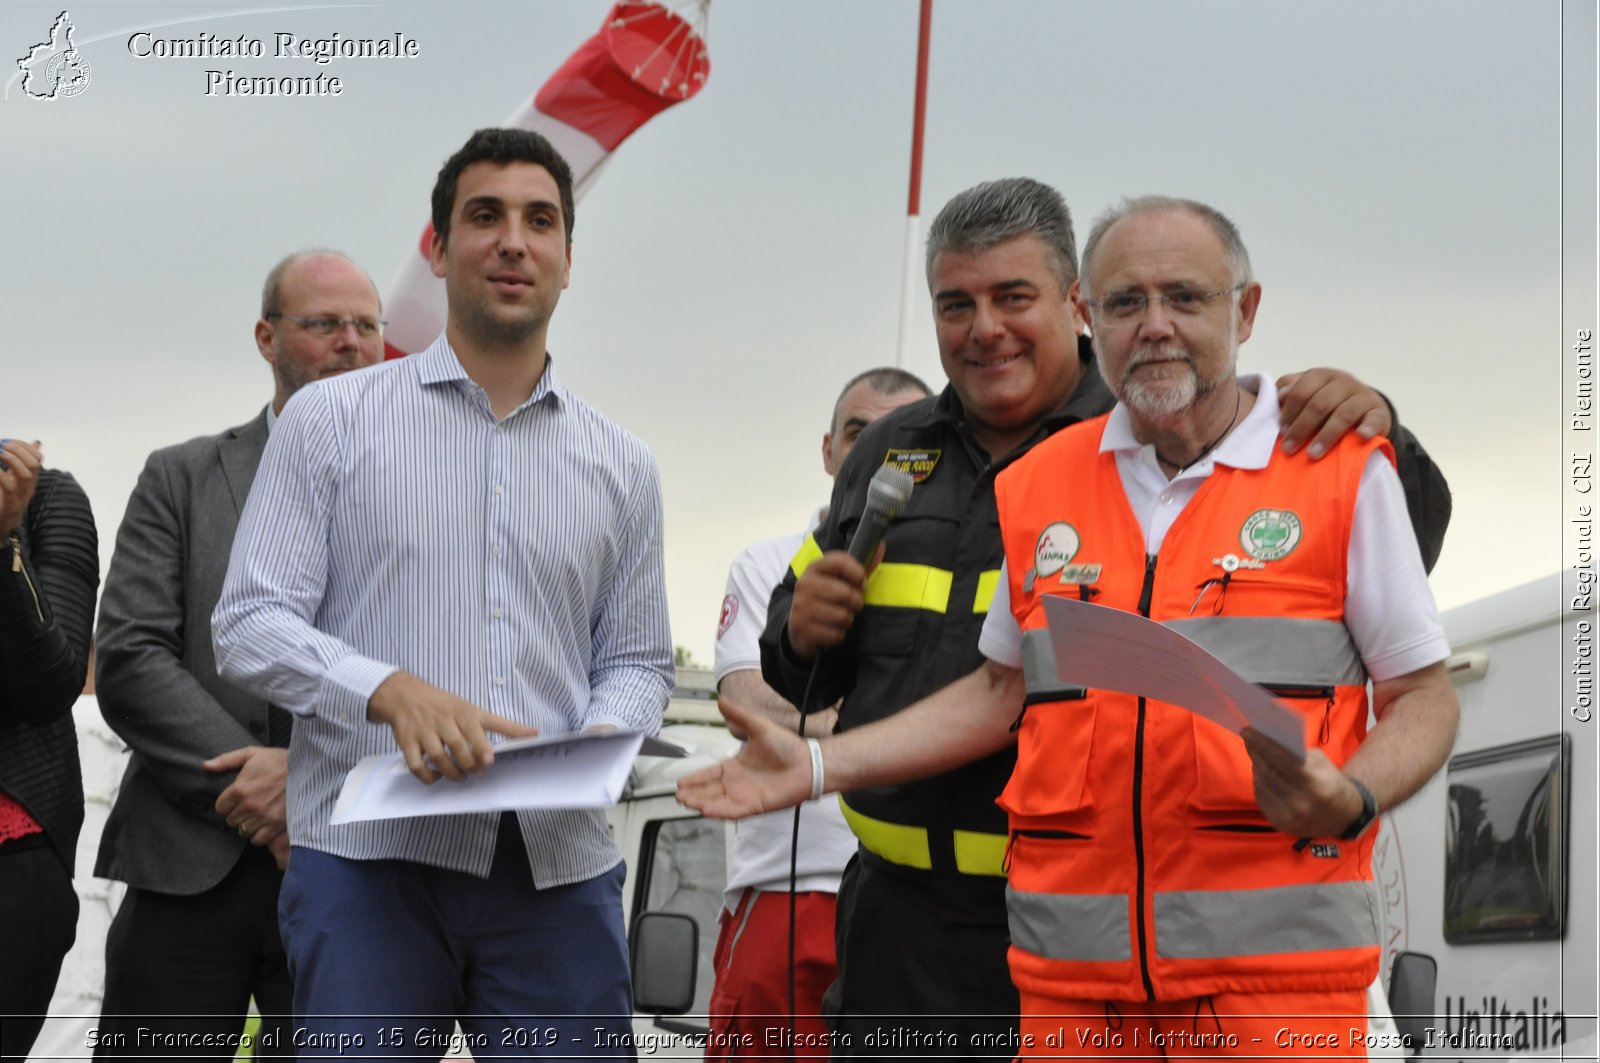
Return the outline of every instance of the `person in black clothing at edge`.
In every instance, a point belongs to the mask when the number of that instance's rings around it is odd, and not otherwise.
[[[941,359],[949,384],[938,396],[897,409],[867,428],[837,478],[826,523],[805,543],[772,600],[761,648],[764,679],[783,696],[806,709],[843,699],[837,728],[844,731],[890,715],[980,666],[978,638],[999,574],[1003,554],[993,489],[995,475],[1054,431],[1110,410],[1114,398],[1099,375],[1081,316],[1071,300],[1078,286],[1075,242],[1067,206],[1057,191],[1032,179],[1012,178],[979,185],[953,197],[930,226],[925,259]],[[1010,749],[934,778],[840,795],[845,814],[861,845],[840,886],[836,935],[839,973],[823,1004],[832,1024],[834,1056],[1006,1055],[1016,1046],[1018,998],[1008,973],[1005,889],[1006,818],[995,802],[1015,766]],[[1382,396],[1340,370],[1315,369],[1279,380],[1284,446],[1318,456],[1346,431],[1388,435],[1395,449],[1414,529],[1429,569],[1438,556],[1452,506],[1446,481]],[[863,511],[870,477],[885,463],[906,468],[917,481],[908,504],[888,530],[872,579],[845,550]]]
[[[6,1060],[25,1059],[40,1031],[64,957],[74,941],[79,904],[72,883],[76,845],[85,810],[72,709],[85,684],[99,571],[97,537],[87,497],[69,473],[43,467],[39,446],[8,438],[0,442],[0,954],[0,1053]]]

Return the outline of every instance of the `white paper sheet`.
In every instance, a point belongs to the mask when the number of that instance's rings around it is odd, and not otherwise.
[[[411,774],[399,752],[364,757],[347,775],[331,819],[332,824],[405,817],[532,808],[601,808],[617,803],[637,754],[683,757],[687,751],[677,745],[637,733],[607,732],[557,735],[507,741],[494,746],[494,762],[481,773],[458,782],[442,778],[429,786]]]
[[[1054,595],[1043,598],[1059,679],[1068,684],[1147,697],[1182,706],[1237,733],[1248,725],[1303,758],[1305,754],[1305,718],[1277,703],[1270,694],[1235,673],[1213,655],[1172,629],[1134,613]]]

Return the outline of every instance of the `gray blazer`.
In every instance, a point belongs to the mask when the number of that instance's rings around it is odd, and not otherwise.
[[[102,716],[131,747],[132,755],[102,836],[94,874],[160,893],[192,896],[218,884],[238,860],[248,845],[215,811],[214,802],[236,774],[205,772],[203,760],[238,747],[268,743],[267,703],[224,682],[217,674],[212,646],[211,615],[225,579],[235,529],[267,440],[266,410],[244,426],[154,451],[147,460],[120,526],[102,599],[96,638],[96,689]]]

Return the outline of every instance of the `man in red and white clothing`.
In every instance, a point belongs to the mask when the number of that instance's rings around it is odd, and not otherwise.
[[[706,1059],[769,1056],[768,1028],[786,1025],[789,1008],[788,898],[794,814],[783,811],[748,818],[737,825],[714,961],[715,980],[709,1005],[711,1028]],[[798,1048],[827,1045],[827,1029],[820,1016],[822,997],[836,974],[835,911],[841,875],[858,847],[832,796],[802,803],[795,856],[794,1029]],[[794,731],[799,727],[798,710],[763,682],[758,641],[766,625],[769,598],[813,528],[827,511],[823,508],[805,531],[752,543],[732,562],[715,645],[715,673],[719,694],[762,712]],[[831,479],[837,472],[863,429],[885,413],[930,395],[926,385],[913,374],[894,368],[878,368],[856,375],[842,390],[822,442],[823,467]],[[836,712],[828,709],[808,715],[805,733],[818,736],[831,731]]]

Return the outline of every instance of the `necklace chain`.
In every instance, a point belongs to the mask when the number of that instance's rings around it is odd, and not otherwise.
[[[1243,390],[1236,386],[1236,408],[1230,420],[1219,435],[1203,448],[1188,463],[1179,463],[1166,457],[1156,450],[1155,455],[1160,463],[1175,468],[1175,476],[1182,473],[1202,460],[1214,450],[1231,431],[1237,421],[1242,402]]]

